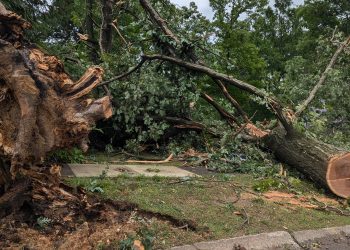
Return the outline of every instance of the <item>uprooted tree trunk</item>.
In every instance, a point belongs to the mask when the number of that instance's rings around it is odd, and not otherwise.
[[[30,27],[29,23],[14,13],[9,11],[0,2],[0,158],[0,217],[16,210],[22,202],[26,201],[43,205],[40,210],[44,211],[48,206],[63,207],[67,205],[62,199],[78,205],[78,199],[67,191],[59,180],[59,167],[55,166],[48,169],[43,161],[47,153],[51,152],[56,149],[71,147],[75,145],[80,146],[83,150],[87,150],[88,135],[97,120],[109,118],[112,114],[112,110],[109,97],[105,97],[95,100],[87,96],[102,80],[103,69],[96,67],[89,68],[79,81],[74,81],[65,73],[62,63],[55,57],[46,54],[23,38],[23,31]],[[54,199],[59,196],[62,201]],[[1,195],[7,189],[6,195]]]

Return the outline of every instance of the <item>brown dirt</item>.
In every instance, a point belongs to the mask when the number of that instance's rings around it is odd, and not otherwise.
[[[100,201],[102,204],[100,213],[91,218],[87,217],[84,218],[72,217],[71,221],[63,222],[52,222],[45,228],[40,228],[37,222],[37,216],[32,216],[32,211],[26,210],[25,205],[21,211],[10,215],[0,220],[0,249],[83,249],[96,249],[99,245],[110,246],[121,240],[125,239],[128,235],[133,234],[152,221],[156,221],[170,224],[175,228],[185,228],[182,230],[191,230],[196,231],[198,230],[195,223],[191,221],[179,220],[167,215],[140,210],[133,204],[125,203],[117,203],[110,200]]]
[[[31,176],[30,180],[18,181],[13,187],[0,197],[0,209],[3,208],[0,214],[0,249],[95,249],[100,245],[108,246],[126,238],[130,234],[134,234],[142,227],[147,226],[152,220],[170,224],[175,228],[183,228],[183,230],[199,231],[195,222],[175,218],[165,214],[156,213],[140,209],[136,204],[106,200],[87,193],[81,188],[72,188],[60,182],[58,177],[54,178],[45,171],[39,172],[27,172],[26,177]],[[51,219],[49,223],[40,226],[38,222],[39,217]]]

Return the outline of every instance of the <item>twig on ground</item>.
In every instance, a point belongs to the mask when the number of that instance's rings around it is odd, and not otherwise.
[[[250,220],[249,216],[246,211],[245,208],[242,208],[243,213],[241,214],[244,216],[245,220],[241,226],[240,225],[240,229],[241,229],[245,226],[250,224]]]
[[[174,155],[172,154],[170,154],[169,157],[164,160],[157,161],[153,161],[143,160],[145,161],[137,160],[129,160],[125,162],[129,163],[135,163],[150,164],[159,164],[166,163],[170,162],[173,158]]]

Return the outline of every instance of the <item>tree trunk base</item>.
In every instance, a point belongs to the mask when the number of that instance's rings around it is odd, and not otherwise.
[[[350,153],[333,146],[308,137],[306,135],[295,132],[291,134],[286,134],[285,130],[278,128],[264,138],[264,141],[268,148],[272,150],[275,155],[280,161],[288,164],[294,167],[311,179],[316,184],[327,188],[337,195],[344,198],[350,198]]]

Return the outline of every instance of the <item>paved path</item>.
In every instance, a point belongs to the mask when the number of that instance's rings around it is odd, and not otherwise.
[[[62,171],[62,175],[66,177],[97,177],[105,173],[107,177],[114,177],[118,176],[122,174],[135,175],[142,175],[152,177],[152,176],[173,177],[179,177],[196,176],[196,174],[174,166],[168,165],[151,164],[129,165],[102,164],[68,164],[63,167]]]
[[[269,233],[264,233],[256,235],[239,237],[235,238],[215,241],[197,243],[190,245],[182,246],[171,248],[171,250],[266,250],[280,250],[285,249],[292,250],[296,249],[333,250],[350,250],[350,226],[345,226],[343,227],[328,228],[316,230],[310,230],[294,232],[281,231]]]

